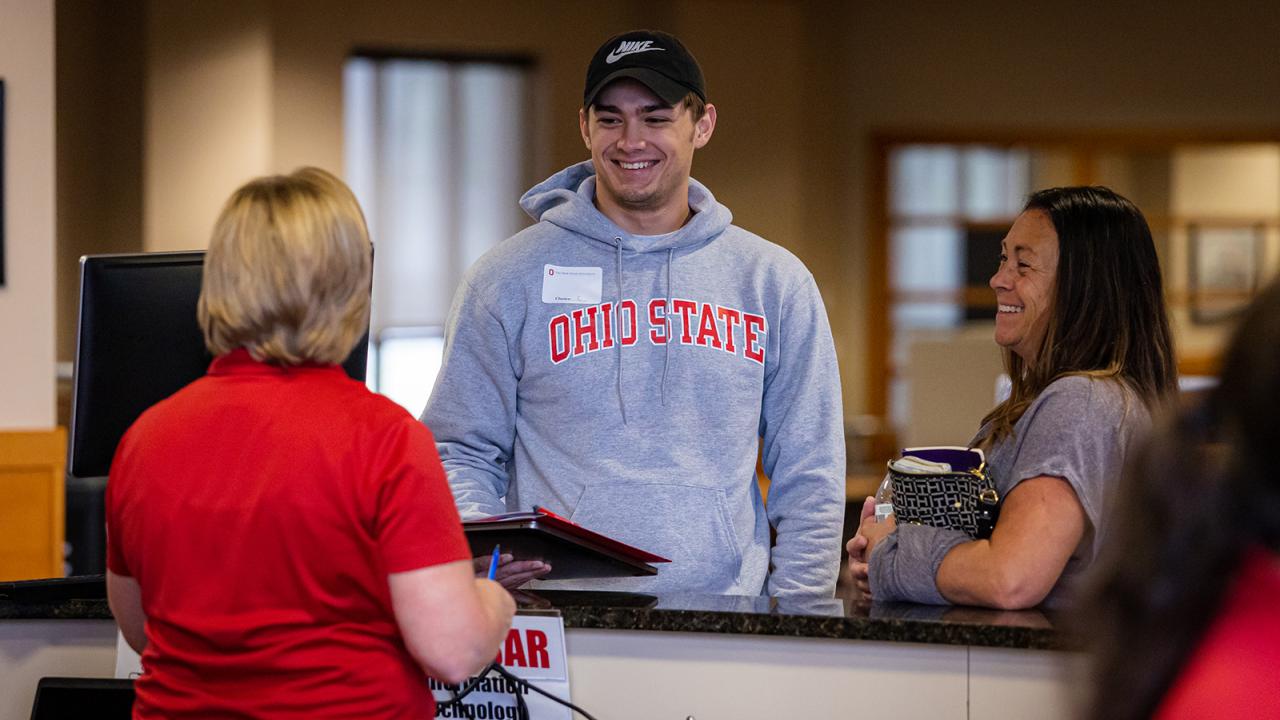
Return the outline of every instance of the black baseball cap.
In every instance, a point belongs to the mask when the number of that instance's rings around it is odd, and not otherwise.
[[[596,52],[587,69],[583,107],[589,107],[601,90],[611,82],[621,78],[632,78],[644,84],[666,103],[674,106],[690,92],[696,93],[705,103],[706,95],[703,74],[695,58],[675,36],[660,31],[638,30],[614,36],[605,42]]]

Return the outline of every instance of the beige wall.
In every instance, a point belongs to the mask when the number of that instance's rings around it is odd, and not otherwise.
[[[245,180],[272,170],[272,134],[271,34],[267,3],[256,0],[220,0],[216,2],[147,2],[146,24],[147,38],[145,99],[143,247],[148,251],[204,248],[209,234],[223,201]]]
[[[54,209],[55,187],[54,146],[54,0],[0,0],[0,76],[5,82],[4,133],[4,219],[5,285],[0,288],[0,423],[0,428],[49,428],[55,424],[54,256]]]
[[[56,15],[57,197],[57,358],[70,362],[75,350],[75,324],[78,295],[78,259],[85,254],[131,252],[142,250],[143,158],[144,17],[140,2],[103,3],[78,1],[58,3]]]
[[[839,352],[848,414],[864,412],[868,336],[868,200],[872,179],[872,135],[878,131],[1079,133],[1091,131],[1221,133],[1280,129],[1280,68],[1271,49],[1280,33],[1280,4],[1247,2],[1202,3],[1183,0],[1154,6],[1140,2],[1021,3],[993,0],[943,4],[770,0],[615,0],[530,3],[513,0],[347,2],[339,0],[237,0],[228,4],[186,0],[121,0],[146,7],[145,247],[153,249],[200,246],[219,205],[235,184],[256,172],[288,170],[303,163],[341,169],[341,61],[356,46],[436,51],[525,53],[538,58],[539,103],[535,115],[538,177],[584,156],[574,123],[586,58],[607,33],[637,26],[658,26],[681,35],[700,58],[721,117],[713,143],[696,158],[695,173],[734,211],[736,222],[791,249],[813,269],[828,305]]]

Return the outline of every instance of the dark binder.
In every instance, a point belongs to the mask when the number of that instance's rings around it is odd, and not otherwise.
[[[69,720],[90,717],[105,720],[127,720],[131,718],[135,696],[133,679],[45,677],[38,679],[30,720]]]
[[[548,580],[656,575],[658,570],[651,563],[671,562],[666,558],[656,555],[585,528],[540,507],[532,512],[509,513],[464,522],[463,526],[473,557],[488,556],[497,544],[503,554],[510,554],[517,560],[540,560],[551,564],[552,571],[541,579]]]

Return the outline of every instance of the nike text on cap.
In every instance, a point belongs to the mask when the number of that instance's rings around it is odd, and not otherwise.
[[[695,92],[705,103],[706,99],[704,79],[698,63],[678,39],[669,34],[657,31],[641,30],[617,35],[607,41],[596,51],[587,70],[583,107],[589,107],[600,91],[611,82],[620,78],[632,78],[644,84],[666,103],[674,106],[690,92]]]

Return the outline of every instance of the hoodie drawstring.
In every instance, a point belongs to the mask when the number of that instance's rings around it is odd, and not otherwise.
[[[667,380],[670,361],[671,331],[670,317],[673,293],[672,282],[672,271],[674,248],[668,248],[666,267],[666,311],[663,318],[666,341],[664,345],[664,361],[660,389],[661,405],[665,408]],[[623,250],[621,237],[613,237],[616,250],[616,300],[614,304],[614,326],[620,338],[622,324],[621,311],[621,304],[623,297]],[[615,342],[617,354],[617,364],[616,389],[621,413],[624,425],[628,424],[623,390],[622,367],[623,363],[622,342]]]
[[[626,409],[622,386],[622,368],[623,358],[621,338],[622,329],[621,308],[621,303],[623,299],[623,260],[622,237],[615,237],[614,241],[616,248],[616,276],[617,292],[614,307],[614,326],[617,337],[615,344],[617,351],[617,372],[616,387],[623,424],[627,425]]]
[[[664,349],[664,362],[660,393],[661,405],[665,408],[665,394],[669,364],[670,348],[672,339],[671,334],[670,316],[672,308],[672,264],[674,248],[668,248],[666,271],[666,311],[664,315],[665,338]]]

